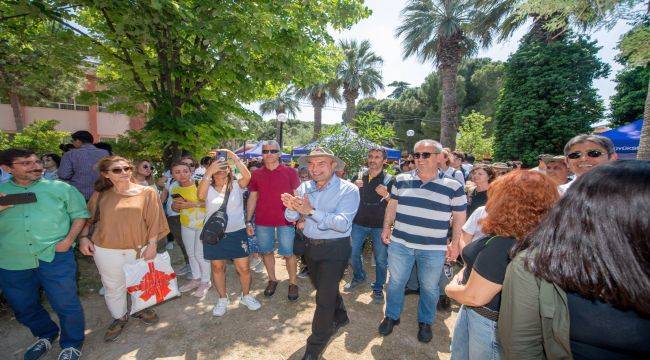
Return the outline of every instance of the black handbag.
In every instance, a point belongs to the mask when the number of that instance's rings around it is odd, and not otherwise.
[[[227,210],[227,206],[229,198],[231,184],[228,184],[227,189],[224,196],[224,200],[219,209],[210,216],[205,223],[201,232],[200,237],[201,240],[204,244],[215,245],[225,236],[225,232],[228,220]]]

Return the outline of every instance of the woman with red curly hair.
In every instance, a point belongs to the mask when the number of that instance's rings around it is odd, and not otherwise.
[[[452,360],[501,359],[501,351],[497,338],[497,326],[502,286],[507,266],[510,260],[509,253],[510,249],[532,232],[559,198],[555,183],[547,176],[539,172],[518,170],[502,176],[493,182],[488,190],[487,217],[480,221],[484,233],[489,235],[473,242],[464,247],[461,254],[466,265],[463,271],[459,272],[445,289],[446,295],[462,304],[456,323],[451,348]]]

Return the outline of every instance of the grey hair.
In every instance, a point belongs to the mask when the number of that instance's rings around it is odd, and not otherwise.
[[[437,152],[442,152],[443,148],[443,146],[438,142],[434,140],[428,139],[423,139],[416,142],[413,148],[413,151],[415,151],[415,148],[419,146],[431,146],[435,148]]]
[[[569,155],[570,150],[573,146],[581,143],[590,142],[594,143],[603,148],[606,149],[608,156],[609,157],[615,153],[615,148],[613,142],[608,138],[600,135],[588,134],[581,134],[574,137],[567,142],[565,146],[563,151],[565,156]]]
[[[262,142],[262,146],[270,146],[274,147],[279,150],[281,149],[279,143],[275,140],[265,140],[263,141]]]

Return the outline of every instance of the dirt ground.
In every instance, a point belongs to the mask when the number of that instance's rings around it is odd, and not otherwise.
[[[183,359],[192,360],[215,359],[300,359],[304,352],[306,339],[310,332],[315,302],[315,293],[308,279],[299,279],[300,299],[293,303],[286,300],[288,278],[282,258],[276,258],[276,271],[280,282],[276,294],[270,298],[264,297],[263,292],[266,282],[266,274],[253,273],[253,293],[263,306],[254,313],[238,303],[239,284],[232,266],[228,268],[227,283],[231,304],[226,315],[221,318],[213,317],[211,312],[217,297],[214,288],[203,301],[188,294],[155,307],[161,321],[153,326],[147,326],[136,319],[131,319],[120,338],[115,343],[105,343],[102,338],[105,330],[112,320],[107,310],[103,297],[96,293],[100,285],[98,273],[91,259],[79,259],[80,277],[79,285],[86,321],[86,337],[83,353],[83,359]],[[451,335],[458,308],[455,304],[450,312],[438,312],[434,328],[434,338],[428,345],[417,342],[417,295],[406,296],[401,322],[387,338],[378,335],[377,327],[383,316],[384,305],[372,304],[370,285],[343,295],[351,322],[336,334],[324,354],[324,359],[448,359]],[[0,317],[0,359],[22,359],[23,352],[33,341],[30,332],[16,321],[11,312],[5,310]],[[56,359],[59,350],[58,343],[45,359]],[[367,257],[366,266],[369,276],[375,277],[371,262]],[[177,264],[181,254],[176,246],[171,252]]]

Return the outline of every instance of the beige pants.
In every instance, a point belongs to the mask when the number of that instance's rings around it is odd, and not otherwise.
[[[110,313],[114,319],[118,319],[126,315],[128,310],[127,303],[127,292],[125,275],[123,269],[124,264],[135,262],[137,254],[135,250],[125,249],[113,249],[103,248],[95,245],[95,249],[94,260],[98,269],[105,291],[105,300]]]

